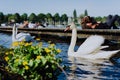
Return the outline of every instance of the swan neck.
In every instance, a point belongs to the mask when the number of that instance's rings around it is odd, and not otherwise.
[[[12,32],[12,41],[15,41],[16,35],[16,29],[14,24]]]
[[[68,53],[73,52],[74,52],[74,48],[76,44],[77,36],[77,29],[75,28],[73,29],[72,30],[72,34],[70,46],[69,45]]]
[[[15,34],[16,36],[18,32],[18,28],[16,26],[15,30]]]

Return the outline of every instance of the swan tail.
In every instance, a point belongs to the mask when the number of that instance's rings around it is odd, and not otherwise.
[[[108,48],[110,46],[107,45],[105,46],[101,46],[100,49]]]
[[[33,39],[36,37],[34,36],[30,37]]]
[[[116,50],[112,51],[107,51],[109,52],[108,55],[109,53],[108,58],[111,57],[119,52],[120,50]],[[107,57],[107,54],[106,55]]]
[[[82,57],[86,59],[96,60],[107,59],[108,59],[119,52],[120,50],[108,51],[101,51],[103,50],[100,51],[96,54],[91,54],[87,55],[87,54],[83,56]]]
[[[119,52],[120,50],[115,50],[113,51],[101,51],[95,55],[94,59],[108,59]]]

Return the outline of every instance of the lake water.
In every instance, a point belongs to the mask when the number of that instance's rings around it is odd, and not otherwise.
[[[59,42],[55,42],[57,48],[59,48],[63,51],[57,56],[60,57],[64,60],[63,61],[61,65],[63,64],[67,66],[68,66],[70,67],[66,69],[65,72],[67,75],[67,76],[63,73],[62,72],[60,76],[58,76],[58,80],[68,80],[66,79],[71,80],[120,80],[120,56],[118,55],[113,57],[113,58],[110,59],[112,60],[97,60],[93,61],[79,58],[74,58],[68,57],[67,52],[69,45],[69,43],[63,42],[57,41]],[[11,39],[11,34],[8,34],[0,33],[0,45],[2,45],[8,48],[9,48],[12,41],[11,42],[12,37]],[[119,45],[115,43],[116,44],[113,44],[109,43],[109,45],[115,48],[119,48]],[[46,45],[47,43],[46,41],[42,40],[43,44]],[[75,49],[79,48],[78,47],[77,45]],[[111,48],[112,47],[108,48],[111,49]],[[120,54],[119,52],[118,54]],[[118,58],[117,56],[118,56],[119,56]]]

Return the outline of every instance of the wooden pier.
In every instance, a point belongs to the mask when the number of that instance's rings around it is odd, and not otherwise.
[[[82,30],[78,29],[77,31],[78,35],[78,38],[85,38],[91,35],[101,35],[105,37],[106,39],[119,40],[120,40],[120,30],[118,29],[86,29]],[[50,36],[48,35],[53,36],[60,36],[58,37],[67,36],[65,37],[70,36],[71,36],[71,31],[64,32],[64,28],[60,29],[61,28],[42,28],[38,29],[26,28],[18,28],[18,32],[25,32],[29,33],[33,35],[46,35]],[[8,27],[0,27],[0,32],[7,32],[12,33],[12,28]]]

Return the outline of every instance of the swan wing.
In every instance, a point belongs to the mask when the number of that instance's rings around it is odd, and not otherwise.
[[[25,33],[21,32],[21,33],[16,34],[16,38],[19,38],[23,36],[30,35],[29,33]]]
[[[19,41],[25,40],[26,41],[30,41],[35,37],[33,37],[28,33],[20,33],[16,35],[16,39]]]
[[[104,42],[104,37],[97,35],[92,35],[90,36],[82,43],[80,47],[79,47],[77,52],[79,52],[81,54],[86,54],[91,53],[98,49],[100,49],[101,46]]]
[[[105,46],[101,46],[100,49],[108,48],[110,46],[107,45]]]

